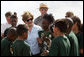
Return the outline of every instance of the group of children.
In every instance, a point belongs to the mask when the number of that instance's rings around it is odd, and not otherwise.
[[[28,29],[26,25],[22,24],[21,24],[16,27],[18,28],[11,27],[8,31],[7,36],[1,40],[1,56],[31,56],[30,48],[28,44],[25,42],[24,43],[25,38],[26,40],[28,36]]]
[[[76,56],[83,55],[83,32],[81,32],[83,28],[82,26],[81,28],[81,23],[80,18],[76,16],[72,16],[71,18],[62,18],[55,20],[53,16],[51,15],[53,14],[44,14],[44,16],[42,18],[42,29],[44,29],[38,32],[39,36],[39,38],[37,38],[38,43],[40,48],[40,56]],[[12,27],[8,29],[6,37],[1,40],[1,56],[32,56],[31,52],[30,47],[24,40],[28,38],[28,26],[24,24],[21,24],[17,26],[12,26]]]

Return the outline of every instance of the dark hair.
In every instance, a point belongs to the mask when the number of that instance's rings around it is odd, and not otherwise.
[[[17,20],[17,16],[13,15],[9,18],[13,19],[11,18],[16,18]]]
[[[73,20],[67,18],[65,19],[64,19],[67,25],[67,29],[66,33],[69,34],[71,32],[73,24]]]
[[[5,13],[5,17],[11,16],[12,14],[10,11]]]
[[[74,24],[77,22],[78,29],[80,32],[81,28],[81,21],[79,17],[75,16],[73,16],[72,19]]]
[[[51,33],[53,33],[53,25],[52,23],[49,27]]]
[[[81,31],[83,34],[83,24],[81,24]]]
[[[13,15],[12,14],[10,18],[12,18],[10,19],[14,18],[18,19],[17,14],[15,11]]]
[[[43,19],[47,20],[51,25],[54,21],[55,21],[53,16],[51,15],[53,14],[44,14]]]
[[[14,15],[17,16],[17,14],[18,13],[14,12]]]
[[[8,30],[7,35],[12,34],[17,36],[17,33],[16,28],[12,27],[11,26]]]
[[[6,37],[8,33],[8,32],[10,29],[11,28],[7,28],[4,32],[4,37]]]
[[[17,32],[18,36],[24,35],[22,34],[29,31],[28,30],[28,29],[26,25],[25,24],[21,24],[17,26]]]
[[[58,27],[59,28],[61,32],[66,33],[67,27],[67,25],[65,21],[63,20],[65,19],[59,19],[54,22],[55,27]]]

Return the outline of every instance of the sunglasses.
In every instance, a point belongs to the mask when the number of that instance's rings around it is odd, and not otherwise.
[[[32,18],[25,21],[27,21],[28,22],[34,20]]]
[[[42,7],[39,9],[49,9],[46,7]]]

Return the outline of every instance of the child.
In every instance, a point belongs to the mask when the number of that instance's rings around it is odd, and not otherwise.
[[[50,14],[44,14],[42,22],[42,26],[43,30],[41,31],[39,31],[39,36],[40,38],[38,40],[41,50],[41,56],[45,56],[44,53],[45,50],[49,50],[51,43],[51,39],[53,38],[51,33],[49,27],[54,21],[54,19],[52,15]],[[39,42],[39,40],[40,40],[40,41]]]
[[[16,29],[14,28],[10,28],[8,32],[6,37],[1,40],[1,56],[11,56],[12,55],[10,51],[10,47],[12,44],[12,43],[17,37]]]
[[[55,37],[52,41],[51,46],[49,52],[49,56],[69,56],[70,47],[70,43],[68,39],[65,35],[67,27],[67,26],[63,19],[62,20],[60,19],[55,21],[53,27],[54,25],[53,29],[54,33],[54,37]]]
[[[15,11],[13,15],[11,15],[10,20],[12,27],[16,27],[17,25],[18,20],[17,13]]]
[[[67,24],[67,32],[66,36],[67,36],[69,40],[71,45],[70,52],[69,56],[78,56],[79,54],[78,48],[79,48],[78,44],[78,40],[76,36],[72,30],[73,22],[73,20],[71,19],[65,19],[65,21]]]
[[[21,24],[17,26],[17,31],[18,37],[16,41],[14,42],[12,48],[13,46],[13,55],[16,56],[31,56],[30,48],[28,44],[25,42],[24,43],[25,38],[26,40],[28,36],[28,29],[26,25],[23,25]]]
[[[79,51],[80,55],[84,56],[83,55],[83,33],[81,31],[81,21],[79,17],[75,16],[73,17],[72,18],[73,22],[73,26],[72,29],[75,34],[76,34],[78,41],[79,47]]]

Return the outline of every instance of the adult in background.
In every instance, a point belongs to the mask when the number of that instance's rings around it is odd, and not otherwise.
[[[70,11],[66,12],[65,16],[66,14],[65,18],[72,18],[74,15],[74,13]]]
[[[10,18],[12,14],[9,10],[9,12],[6,12],[5,15],[7,21],[8,22],[1,25],[1,36],[3,39],[4,35],[4,31],[8,28],[12,26],[11,25]]]
[[[17,13],[15,11],[13,15],[12,14],[10,18],[11,26],[11,27],[7,28],[4,32],[4,37],[7,36],[8,30],[12,27],[15,27],[16,28],[18,20]]]
[[[41,14],[41,15],[34,20],[34,24],[38,25],[42,27],[42,18],[44,14],[47,14],[48,9],[48,5],[47,7],[46,3],[41,3],[39,9],[39,10]]]

